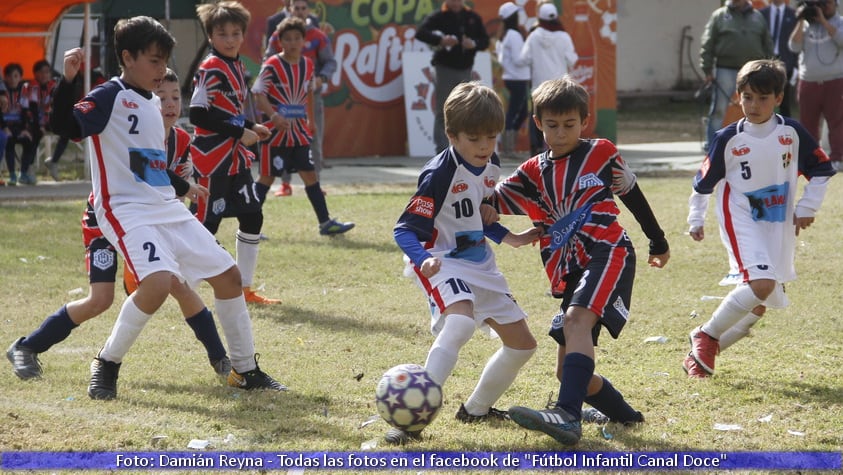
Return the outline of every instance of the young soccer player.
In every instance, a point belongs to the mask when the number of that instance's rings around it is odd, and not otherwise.
[[[304,21],[296,17],[288,17],[279,24],[277,30],[283,50],[267,58],[263,63],[260,74],[253,87],[258,109],[272,120],[267,125],[273,129],[270,140],[261,143],[260,177],[256,185],[256,190],[260,200],[264,201],[273,181],[285,172],[290,173],[297,171],[305,185],[305,191],[318,219],[320,235],[333,235],[345,233],[354,227],[354,223],[338,221],[330,217],[325,198],[309,153],[312,136],[307,123],[307,95],[313,84],[314,65],[310,59],[302,55],[306,27]]]
[[[537,344],[526,323],[526,315],[514,300],[504,277],[498,268],[487,237],[498,243],[505,242],[516,247],[532,242],[539,237],[539,228],[532,228],[515,235],[499,224],[484,226],[480,211],[480,204],[491,195],[500,175],[500,162],[494,151],[497,137],[504,128],[504,113],[501,101],[493,90],[476,82],[460,84],[452,90],[444,104],[445,128],[451,145],[425,165],[418,180],[418,189],[396,224],[394,231],[395,240],[409,259],[419,285],[429,300],[432,311],[432,331],[436,338],[428,354],[425,367],[433,380],[442,386],[457,363],[459,351],[469,340],[477,327],[491,327],[501,338],[502,346],[488,361],[474,391],[456,414],[457,419],[465,423],[491,419],[506,419],[506,412],[491,407],[512,383],[520,369],[534,353]],[[386,441],[391,444],[402,444],[421,435],[393,428],[386,433]]]
[[[122,74],[98,87],[73,106],[72,82],[85,60],[80,48],[65,52],[63,80],[57,88],[51,125],[58,133],[77,139],[91,136],[94,152],[91,167],[95,214],[104,236],[116,247],[139,280],[139,287],[124,303],[110,337],[92,363],[88,395],[95,399],[114,399],[117,394],[117,379],[122,360],[146,323],[170,293],[173,275],[193,286],[205,279],[214,290],[216,308],[230,350],[232,369],[228,377],[229,385],[245,389],[263,388],[281,390],[287,389],[262,371],[257,364],[249,314],[243,296],[240,274],[231,257],[176,197],[167,170],[164,129],[159,98],[150,92],[158,87],[166,72],[166,64],[175,42],[165,28],[152,18],[142,16],[118,21],[114,31],[114,47]]]
[[[497,186],[494,203],[500,213],[526,215],[545,229],[540,241],[541,255],[554,297],[562,299],[559,313],[553,319],[549,334],[558,344],[556,375],[561,384],[558,398],[553,408],[536,410],[518,406],[509,409],[510,417],[521,426],[546,433],[563,445],[575,445],[581,437],[582,403],[587,402],[614,421],[628,423],[643,422],[642,414],[632,408],[606,378],[595,373],[594,347],[602,327],[606,327],[613,338],[617,338],[628,318],[636,263],[634,247],[616,217],[620,211],[612,195],[618,195],[637,220],[650,241],[648,264],[661,268],[669,259],[668,242],[633,174],[610,141],[603,139],[581,139],[589,115],[588,94],[582,86],[567,77],[545,81],[532,94],[535,121],[550,149],[521,164],[516,171]]]
[[[795,236],[812,224],[824,197],[829,179],[834,173],[829,157],[806,130],[795,120],[775,114],[775,109],[782,101],[786,75],[782,62],[775,60],[757,60],[746,63],[737,74],[737,89],[744,118],[716,132],[701,168],[695,176],[688,220],[691,237],[698,242],[705,238],[704,223],[709,195],[717,190],[717,212],[721,239],[729,255],[731,274],[739,274],[744,281],[727,295],[708,321],[690,332],[691,350],[682,363],[689,377],[704,378],[714,374],[716,354],[748,334],[750,329],[763,315],[767,306],[780,309],[788,304],[782,284],[796,278],[794,263]],[[795,198],[799,174],[809,180],[798,203]]]
[[[281,300],[268,298],[258,294],[251,288],[257,263],[258,249],[263,221],[262,204],[256,193],[251,168],[253,154],[247,147],[270,137],[270,131],[264,126],[245,119],[244,108],[248,93],[245,68],[239,57],[239,50],[244,41],[250,14],[238,1],[223,1],[198,5],[197,12],[211,46],[211,52],[200,64],[194,78],[194,90],[190,103],[189,120],[196,126],[191,152],[198,183],[209,189],[210,196],[197,202],[196,215],[212,234],[216,234],[223,217],[235,216],[240,226],[236,234],[236,259],[241,273],[246,301],[259,304],[279,304]]]

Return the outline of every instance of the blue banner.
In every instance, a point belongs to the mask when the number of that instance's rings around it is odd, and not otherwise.
[[[181,470],[195,469],[210,470],[279,470],[300,469],[323,470],[389,470],[404,469],[420,471],[425,469],[444,470],[595,470],[617,469],[654,471],[659,470],[829,470],[840,471],[843,467],[840,453],[828,452],[207,452],[0,452],[0,470]]]

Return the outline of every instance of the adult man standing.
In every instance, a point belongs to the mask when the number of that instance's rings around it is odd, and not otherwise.
[[[437,154],[447,148],[449,143],[444,127],[444,103],[452,89],[459,83],[470,81],[476,52],[487,49],[489,45],[489,38],[480,16],[464,4],[464,0],[444,0],[441,10],[432,13],[426,17],[416,31],[415,38],[434,47],[435,51],[431,62],[435,70],[435,83],[436,107],[434,123],[434,140]]]
[[[820,134],[820,118],[825,117],[829,132],[830,157],[835,168],[839,170],[843,164],[843,18],[837,12],[837,0],[819,0],[820,6],[801,5],[796,12],[799,21],[790,38],[789,47],[795,52],[800,53],[799,62],[797,96],[800,107],[800,121],[810,134],[819,140]]]
[[[785,0],[771,0],[771,5],[760,10],[767,22],[771,35],[775,57],[784,63],[788,81],[785,85],[783,99],[779,109],[781,115],[790,117],[793,92],[791,81],[797,65],[798,55],[790,50],[788,43],[791,34],[797,23],[795,10],[787,4]]]
[[[705,76],[706,84],[714,84],[712,103],[708,119],[707,139],[705,146],[706,151],[716,131],[722,127],[725,113],[728,105],[735,92],[737,72],[747,62],[751,60],[769,58],[773,57],[773,44],[767,25],[761,13],[753,8],[750,0],[727,0],[725,5],[713,12],[706,25],[701,40],[701,68]]]

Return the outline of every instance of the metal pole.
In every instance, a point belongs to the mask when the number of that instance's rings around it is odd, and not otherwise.
[[[90,3],[85,3],[84,6],[83,45],[84,54],[86,59],[84,66],[84,89],[87,93],[91,87],[91,70],[90,66],[91,50],[91,29],[89,23],[91,19]],[[91,171],[90,169],[92,149],[90,145],[90,140],[84,140],[85,169],[85,179],[91,181]]]

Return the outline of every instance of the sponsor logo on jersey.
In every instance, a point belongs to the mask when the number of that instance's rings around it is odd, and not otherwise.
[[[496,184],[496,181],[493,179],[489,177],[485,177],[484,180],[484,185],[488,188],[494,188]]]
[[[415,196],[408,207],[408,212],[427,218],[432,219],[434,214],[434,202],[432,198],[423,196]]]
[[[132,101],[126,100],[128,99],[123,98],[122,101],[122,105],[127,108],[130,109],[137,109],[139,108],[138,104]]]
[[[79,111],[84,114],[86,114],[95,108],[95,104],[93,102],[89,101],[82,101],[75,104],[74,109]]]
[[[792,154],[789,152],[787,152],[782,154],[782,162],[783,168],[787,168],[791,163],[792,159]]]
[[[628,320],[629,312],[623,301],[619,295],[616,300],[613,304],[613,308],[626,320]]]
[[[455,194],[464,192],[464,191],[468,190],[468,184],[467,184],[463,182],[459,182],[455,184],[454,185],[451,190],[451,193]]]
[[[98,249],[92,254],[91,259],[91,264],[98,269],[102,270],[106,270],[114,266],[114,256],[112,252],[106,249]]]
[[[744,193],[748,200],[750,207],[753,221],[776,222],[785,222],[788,218],[787,207],[789,192],[789,183],[785,182],[779,185],[773,185],[754,191]]]
[[[212,212],[216,215],[222,215],[226,208],[226,202],[225,198],[219,198],[212,203]]]
[[[779,143],[783,145],[790,145],[794,142],[793,141],[792,137],[788,135],[782,135],[778,136]]]
[[[751,151],[749,147],[747,146],[742,146],[738,147],[733,147],[731,151],[731,153],[735,156],[742,156],[747,154]]]
[[[578,183],[579,188],[600,187],[604,186],[604,184],[597,175],[593,173],[590,173],[579,178]]]

